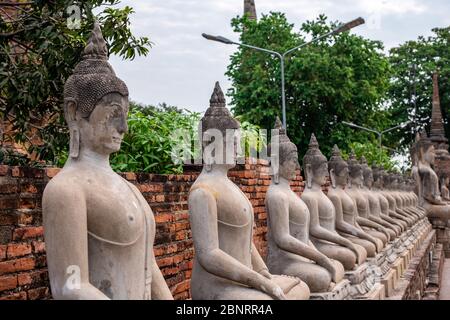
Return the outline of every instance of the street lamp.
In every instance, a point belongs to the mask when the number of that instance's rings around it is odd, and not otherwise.
[[[286,56],[294,51],[306,46],[317,41],[332,35],[338,34],[349,30],[365,23],[364,19],[360,17],[347,23],[342,24],[330,32],[313,39],[311,41],[304,43],[285,52],[281,53],[275,51],[254,46],[242,43],[236,42],[222,36],[215,36],[203,33],[202,35],[205,39],[218,42],[229,45],[231,44],[243,47],[249,48],[267,53],[277,56],[280,60],[281,64],[281,80],[282,102],[282,113],[283,127],[287,130],[286,121],[286,107],[285,84],[285,60]]]
[[[410,121],[385,130],[384,131],[380,131],[373,129],[357,125],[356,124],[343,121],[342,123],[351,127],[356,128],[370,132],[374,133],[378,135],[379,145],[380,155],[380,159],[381,161],[382,147],[383,149],[382,142],[382,137],[384,134],[399,128],[402,128],[407,125],[413,122],[411,121]]]

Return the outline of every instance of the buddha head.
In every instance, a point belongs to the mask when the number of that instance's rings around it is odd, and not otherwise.
[[[354,185],[360,187],[363,185],[363,171],[361,165],[357,160],[356,156],[353,150],[352,150],[350,154],[349,158],[347,162],[349,167],[349,181],[350,185]]]
[[[372,165],[373,183],[373,187],[377,188],[378,189],[383,189],[384,185],[383,182],[383,178],[384,172],[382,168],[374,165],[373,167]]]
[[[348,184],[349,171],[347,162],[343,159],[340,151],[337,145],[334,145],[332,151],[332,155],[328,163],[329,170],[332,188],[336,188],[336,186],[344,187]]]
[[[295,178],[296,174],[296,171],[300,169],[300,165],[298,159],[298,151],[296,145],[291,142],[285,131],[279,118],[277,117],[274,128],[272,142],[268,148],[268,153],[270,154],[275,185],[279,183],[279,176],[289,181]],[[276,147],[275,142],[278,146],[278,151]]]
[[[373,172],[371,168],[368,164],[366,159],[363,155],[360,160],[362,172],[363,172],[363,178],[364,184],[367,188],[371,189],[373,185],[374,181]]]
[[[232,117],[231,113],[226,107],[226,102],[225,97],[220,87],[219,82],[216,82],[210,101],[210,106],[205,113],[199,124],[199,135],[201,139],[203,154],[203,160],[207,171],[210,171],[213,165],[225,166],[227,168],[231,168],[235,166],[240,145],[240,125],[238,121]]]
[[[124,135],[127,131],[127,116],[129,104],[127,87],[123,81],[117,78],[108,60],[107,46],[98,23],[96,22],[91,36],[84,50],[81,60],[75,68],[73,74],[67,79],[64,89],[64,114],[69,127],[70,135],[70,158],[78,158],[80,150],[84,149],[95,154],[108,155],[119,150]]]
[[[319,185],[320,186],[325,184],[328,176],[328,162],[326,157],[322,153],[319,148],[319,145],[316,138],[314,134],[312,134],[310,141],[308,150],[303,158],[303,166],[306,175],[307,187],[311,188],[313,184]]]
[[[421,135],[420,134],[420,139],[416,142],[416,146],[415,148],[417,153],[417,157],[418,161],[422,164],[426,164],[432,166],[434,165],[435,159],[435,149],[431,141],[428,137],[426,131],[423,131]]]

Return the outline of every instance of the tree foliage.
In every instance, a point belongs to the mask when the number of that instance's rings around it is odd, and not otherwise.
[[[60,162],[59,155],[63,154],[68,142],[68,135],[62,112],[64,83],[80,59],[80,55],[91,32],[94,20],[97,19],[102,27],[103,34],[108,43],[110,54],[116,54],[125,59],[134,59],[136,55],[147,55],[151,44],[148,38],[135,36],[131,33],[129,16],[133,13],[133,9],[127,6],[121,9],[115,7],[121,0],[96,0],[82,1],[60,0],[47,1],[37,0],[25,5],[17,4],[14,9],[5,15],[5,5],[0,3],[0,9],[4,9],[0,15],[0,116],[13,124],[15,142],[30,145],[30,151],[37,161],[45,161],[51,164]],[[68,22],[74,13],[69,7],[73,5],[79,6],[81,18],[79,28],[72,28]],[[42,144],[31,143],[30,132],[38,134]],[[93,11],[101,13],[94,15]]]
[[[450,138],[450,124],[448,120],[450,113],[450,27],[441,29],[437,28],[433,29],[434,35],[426,38],[422,36],[415,41],[410,41],[390,50],[390,62],[392,66],[393,74],[389,94],[390,104],[389,109],[393,117],[400,122],[408,120],[414,121],[409,130],[403,130],[392,136],[392,139],[399,141],[405,146],[409,145],[414,137],[414,131],[420,129],[425,128],[429,129],[431,115],[433,86],[432,79],[432,75],[435,71],[439,71],[439,85],[442,111],[444,118],[447,138]]]
[[[383,47],[381,42],[370,40],[347,32],[319,41],[289,55],[286,60],[286,89],[288,133],[292,141],[298,145],[300,154],[305,153],[311,133],[315,133],[324,154],[329,154],[334,143],[345,151],[349,150],[352,142],[371,142],[377,144],[375,135],[353,129],[343,124],[342,121],[353,122],[357,124],[382,130],[390,126],[392,121],[389,115],[382,106],[389,85],[390,71],[389,61],[382,51]],[[241,47],[232,57],[227,73],[233,85],[228,94],[232,99],[234,113],[266,129],[272,128],[276,117],[281,115],[280,63],[277,58],[264,53]],[[306,42],[308,37],[315,37],[331,31],[337,24],[328,21],[327,16],[321,15],[317,20],[304,22],[299,31],[295,31],[293,24],[289,23],[283,13],[271,13],[263,16],[259,21],[250,20],[246,17],[233,19],[232,24],[235,31],[241,34],[240,42],[276,51],[281,53]]]

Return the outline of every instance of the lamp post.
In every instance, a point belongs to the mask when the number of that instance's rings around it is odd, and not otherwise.
[[[304,43],[285,52],[281,53],[275,51],[254,46],[246,44],[233,41],[222,36],[215,36],[203,33],[202,35],[205,39],[222,43],[229,45],[231,44],[243,47],[249,48],[271,54],[276,56],[280,59],[281,69],[281,78],[282,112],[282,117],[283,127],[287,130],[286,115],[286,107],[285,84],[285,60],[286,56],[294,51],[306,46],[317,41],[332,35],[338,34],[352,29],[356,27],[365,23],[364,19],[360,17],[347,23],[342,24],[330,32],[313,39],[311,41]]]
[[[382,147],[383,149],[382,143],[382,139],[383,135],[389,132],[399,128],[402,128],[407,125],[411,123],[413,121],[410,121],[385,130],[384,131],[380,131],[373,129],[357,125],[356,124],[343,121],[342,123],[351,127],[363,130],[374,133],[378,136],[379,144],[380,157],[380,161],[381,161]]]

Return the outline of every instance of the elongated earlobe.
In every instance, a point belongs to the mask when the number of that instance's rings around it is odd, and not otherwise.
[[[305,168],[306,180],[307,184],[307,188],[312,188],[312,180],[311,165],[309,164],[307,164]]]
[[[336,179],[334,171],[334,169],[331,169],[330,171],[330,175],[331,185],[333,189],[336,189]]]
[[[74,128],[70,129],[70,157],[75,159],[78,158],[79,154],[80,144],[80,136],[79,131],[77,128]]]

